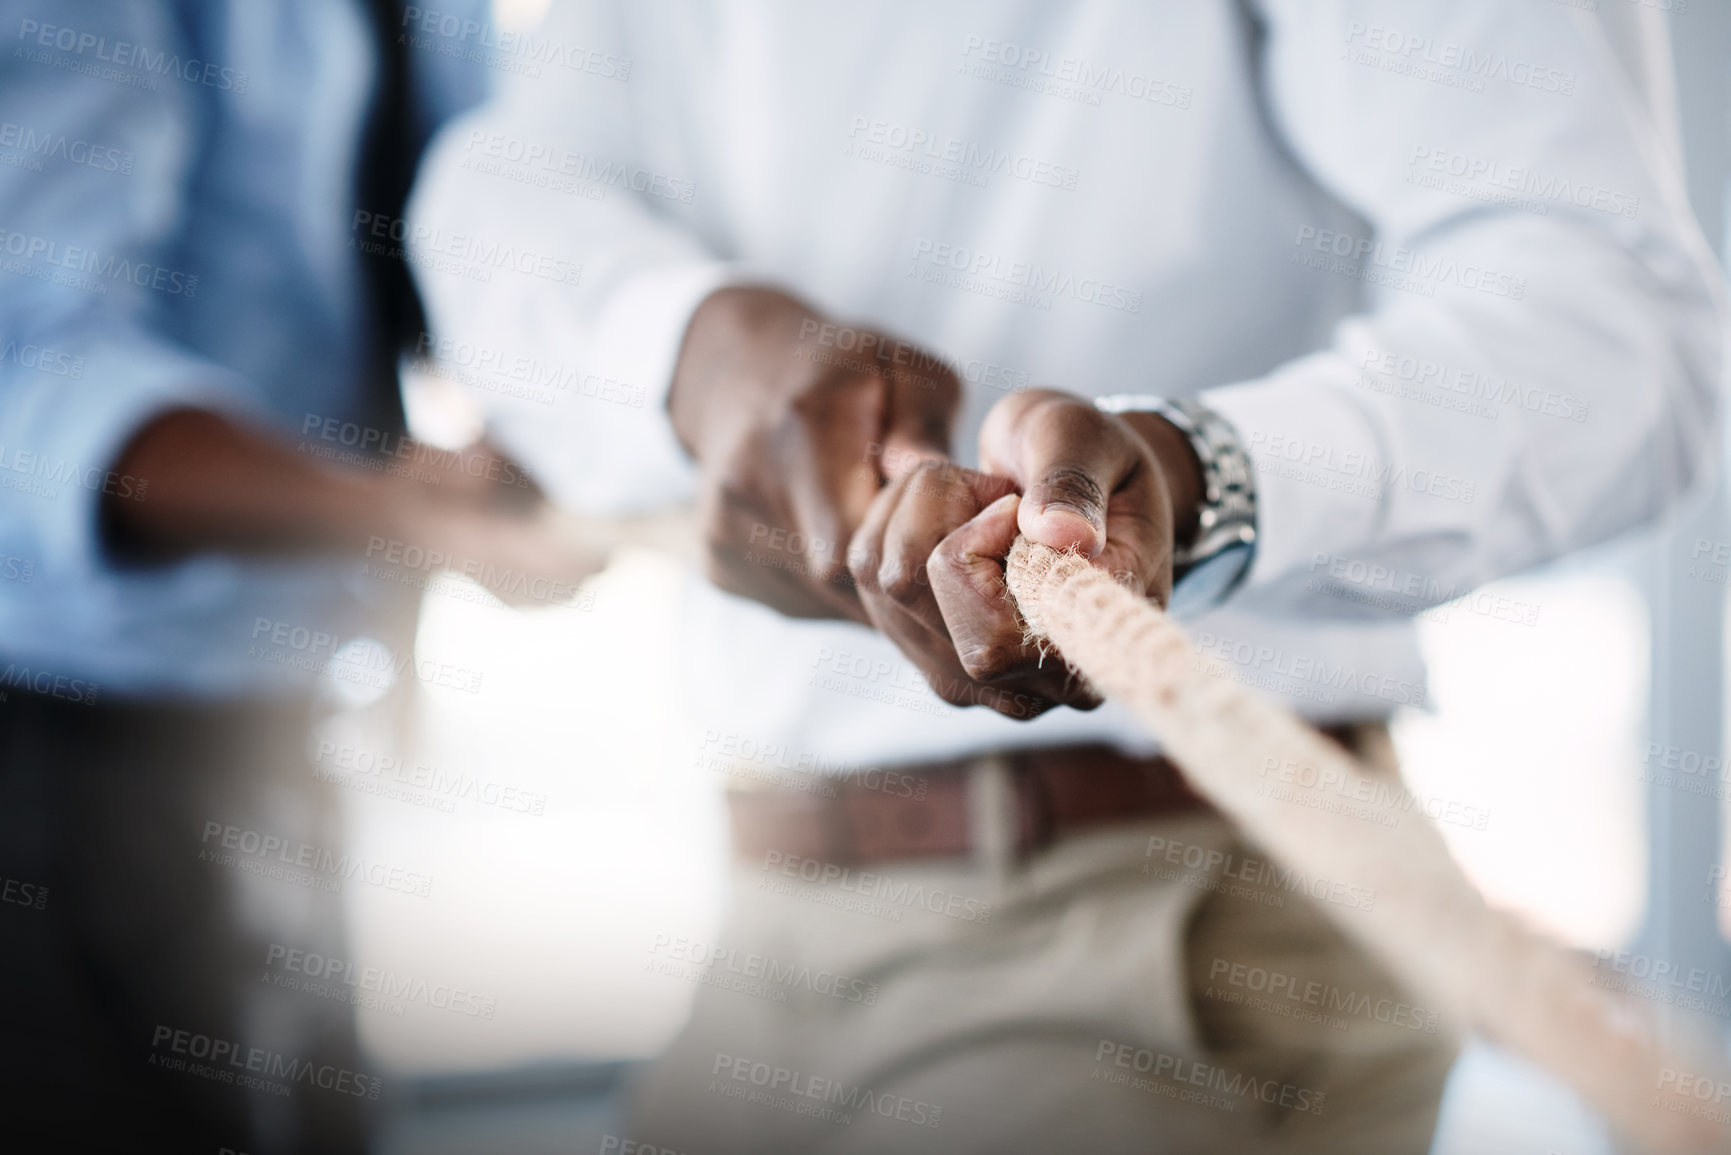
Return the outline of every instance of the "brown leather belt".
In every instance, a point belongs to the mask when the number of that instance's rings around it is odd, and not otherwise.
[[[970,796],[971,771],[982,759],[966,758],[825,779],[812,776],[805,789],[731,790],[728,795],[734,848],[741,859],[760,860],[769,852],[851,866],[912,859],[968,856],[974,849]],[[1001,755],[1011,785],[1016,817],[1016,853],[1021,857],[1078,831],[1152,816],[1208,809],[1208,803],[1189,788],[1176,764],[1163,756],[1135,760],[1103,744],[1014,751]],[[1356,726],[1324,727],[1323,732],[1350,749],[1358,749]]]

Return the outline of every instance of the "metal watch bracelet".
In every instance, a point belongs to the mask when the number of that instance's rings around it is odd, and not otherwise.
[[[1202,466],[1203,491],[1194,541],[1174,553],[1175,587],[1196,571],[1209,570],[1205,600],[1213,605],[1231,593],[1249,571],[1257,536],[1257,508],[1253,464],[1235,428],[1226,418],[1198,402],[1147,395],[1117,394],[1096,399],[1095,406],[1106,413],[1148,412],[1164,418],[1184,435]]]

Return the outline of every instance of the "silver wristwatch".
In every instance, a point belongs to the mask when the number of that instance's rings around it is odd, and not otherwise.
[[[1161,416],[1185,435],[1202,468],[1204,486],[1196,536],[1189,546],[1174,552],[1174,594],[1169,608],[1175,617],[1190,618],[1222,602],[1244,580],[1254,558],[1257,530],[1257,509],[1253,465],[1234,426],[1221,415],[1193,400],[1171,400],[1149,395],[1120,394],[1097,398],[1095,405],[1107,413],[1146,412]]]

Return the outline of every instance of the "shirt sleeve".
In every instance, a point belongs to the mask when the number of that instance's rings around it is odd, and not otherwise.
[[[1234,422],[1252,455],[1259,498],[1259,551],[1239,596],[1248,607],[1347,617],[1420,610],[1495,577],[1601,540],[1652,517],[1712,467],[1723,310],[1714,262],[1690,214],[1676,162],[1594,18],[1560,5],[1362,0],[1261,0],[1258,50],[1271,127],[1320,192],[1316,213],[1290,222],[1291,257],[1326,285],[1356,280],[1363,308],[1335,328],[1326,347],[1260,378],[1204,392],[1203,400]],[[1336,573],[1381,575],[1396,598],[1344,598],[1305,593]]]
[[[157,414],[182,406],[239,414],[253,412],[256,403],[236,375],[180,347],[172,337],[174,304],[197,294],[196,273],[176,266],[170,240],[180,225],[193,115],[185,87],[102,63],[105,56],[176,51],[174,27],[157,4],[8,3],[0,7],[0,25],[13,34],[12,50],[0,55],[0,203],[0,518],[48,572],[70,576],[105,568],[98,515],[105,495],[133,501],[148,495],[110,467],[134,434]]]
[[[411,206],[408,245],[433,332],[424,349],[435,374],[459,381],[484,412],[492,437],[529,466],[555,500],[594,513],[627,513],[688,500],[695,490],[695,469],[672,432],[664,404],[686,328],[698,303],[738,273],[704,247],[683,214],[692,200],[692,184],[641,154],[632,131],[632,58],[605,5],[555,5],[535,38],[558,48],[549,67],[512,77],[494,103],[447,127],[433,145]]]

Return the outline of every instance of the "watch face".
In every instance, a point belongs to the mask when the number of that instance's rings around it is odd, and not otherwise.
[[[1221,603],[1243,578],[1247,572],[1254,554],[1254,545],[1239,542],[1228,545],[1219,552],[1189,568],[1175,583],[1168,611],[1178,621],[1188,621],[1200,616]]]

